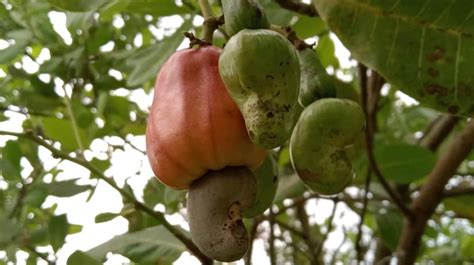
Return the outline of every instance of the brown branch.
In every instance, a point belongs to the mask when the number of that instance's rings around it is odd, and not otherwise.
[[[269,223],[270,227],[269,246],[269,253],[270,261],[271,265],[276,265],[276,261],[275,242],[275,229],[274,231],[275,225],[275,216],[273,212],[273,210],[270,206],[270,214]]]
[[[301,225],[302,231],[306,236],[304,240],[309,250],[309,254],[310,264],[318,264],[317,260],[319,255],[316,251],[317,250],[317,246],[316,241],[311,232],[311,227],[309,223],[308,216],[308,215],[305,208],[305,203],[307,202],[302,202],[296,206],[296,215]]]
[[[316,10],[312,4],[307,4],[297,0],[276,0],[277,3],[283,8],[302,14],[312,17],[319,16],[319,15]]]
[[[262,220],[262,219],[257,217],[253,219],[252,226],[249,233],[249,237],[250,245],[248,250],[244,257],[245,265],[251,265],[252,262],[251,261],[253,249],[253,242],[257,236],[258,228]]]
[[[87,161],[77,158],[69,156],[68,154],[54,147],[45,140],[37,136],[34,132],[30,130],[23,133],[19,133],[4,131],[0,131],[0,135],[9,135],[28,139],[44,147],[50,151],[55,158],[61,158],[70,161],[87,169],[94,175],[108,184],[117,191],[125,198],[135,204],[136,207],[159,221],[165,228],[185,245],[191,253],[197,257],[203,264],[213,264],[212,260],[205,256],[189,238],[178,229],[169,223],[163,214],[155,211],[139,201],[131,194],[118,186],[113,179],[107,177],[98,169]]]
[[[359,265],[363,258],[361,241],[363,233],[363,227],[365,216],[367,212],[368,199],[368,195],[370,191],[370,189],[371,175],[372,175],[370,170],[368,170],[364,187],[365,191],[363,205],[363,207],[360,214],[360,221],[358,225],[358,231],[355,243],[355,245],[357,256],[357,265],[358,263]]]
[[[474,186],[455,186],[457,187],[452,187],[454,188],[444,190],[443,195],[444,198],[451,197],[461,196],[468,195],[474,195]]]
[[[432,151],[437,150],[439,146],[452,130],[459,120],[459,118],[455,116],[449,114],[445,114],[440,116],[432,122],[423,136],[420,140],[420,145],[425,147]]]
[[[474,120],[471,120],[451,143],[444,155],[439,158],[436,164],[427,178],[426,184],[422,186],[419,196],[415,198],[410,208],[414,214],[411,218],[406,218],[403,230],[397,250],[398,264],[401,265],[413,264],[416,258],[420,245],[422,236],[426,227],[427,222],[443,198],[443,194],[445,187],[450,178],[455,174],[457,169],[462,162],[469,154],[474,147]]]
[[[338,203],[336,200],[334,203],[334,208],[333,206],[332,212],[329,219],[328,224],[327,230],[319,244],[317,249],[316,252],[316,256],[318,256],[321,254],[324,244],[327,239],[333,228],[334,223],[333,223],[335,216],[336,211]]]
[[[412,217],[412,213],[403,202],[398,194],[392,188],[381,172],[376,161],[373,149],[373,138],[376,128],[376,123],[374,111],[376,110],[376,106],[379,96],[373,94],[379,93],[383,83],[383,81],[375,71],[372,71],[370,78],[375,80],[367,80],[367,67],[359,63],[359,74],[362,100],[362,106],[366,119],[367,127],[366,125],[365,135],[367,155],[369,162],[370,168],[375,174],[385,190],[393,201],[405,216]]]

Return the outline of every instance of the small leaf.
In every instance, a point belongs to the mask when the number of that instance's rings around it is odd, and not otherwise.
[[[67,236],[68,232],[68,222],[67,218],[65,214],[57,216],[52,216],[48,223],[49,235],[52,248],[53,247],[54,251],[56,251],[63,245],[65,241],[65,237]]]
[[[84,264],[91,265],[98,265],[102,264],[102,263],[83,252],[78,250],[77,250],[70,256],[69,257],[67,261],[67,265],[86,265]]]
[[[76,140],[74,131],[70,120],[60,119],[49,117],[43,117],[41,119],[43,126],[44,132],[47,137],[55,140],[60,142],[63,148],[69,150],[74,150],[79,148],[78,144]],[[89,145],[90,141],[83,130],[79,130],[81,139],[85,148]]]
[[[20,161],[22,156],[22,152],[20,146],[17,141],[11,141],[10,139],[2,150],[2,175],[5,179],[10,180],[19,180],[21,177],[20,172],[21,174],[21,170]]]
[[[338,68],[339,66],[339,61],[335,54],[335,46],[329,34],[325,34],[319,38],[316,49],[316,52],[322,64],[325,68],[329,66],[333,66],[334,68]]]
[[[77,180],[78,179],[72,179],[70,180],[53,182],[45,185],[48,190],[50,195],[58,197],[70,197],[89,190],[93,187],[90,185],[77,185],[75,184]]]
[[[293,23],[292,28],[297,34],[301,39],[304,39],[312,37],[316,35],[318,35],[326,31],[328,31],[328,29],[323,21],[320,17],[319,17],[298,16],[298,20],[294,25]]]
[[[183,40],[184,37],[182,32],[190,29],[192,24],[190,20],[186,20],[180,28],[171,36],[154,45],[143,48],[127,60],[127,65],[133,69],[127,81],[127,86],[133,87],[140,86],[144,83],[155,77],[162,65],[176,50]]]
[[[474,236],[472,235],[466,235],[468,236],[464,237],[461,243],[461,254],[464,258],[474,260]]]
[[[400,184],[407,184],[418,180],[424,177],[429,173],[436,162],[436,156],[434,153],[423,147],[416,145],[396,144],[398,145],[387,145],[383,146],[379,145],[375,150],[375,156],[381,171],[386,177],[388,179]]]
[[[118,253],[127,256],[134,256],[135,251],[144,252],[137,249],[144,249],[153,250],[147,254],[147,258],[156,260],[163,258],[170,263],[179,257],[182,252],[186,250],[185,246],[168,231],[162,226],[154,226],[156,227],[151,227],[135,232],[117,236],[106,242],[92,249],[87,252],[90,256],[98,260],[102,260],[108,252]],[[181,231],[188,236],[189,232]],[[176,229],[180,229],[177,226]]]
[[[474,220],[474,195],[464,195],[462,196],[457,196],[452,198],[448,198],[444,200],[443,199],[443,203],[448,211],[449,210],[450,210],[455,212],[458,216],[463,218],[467,218],[471,220]]]
[[[393,210],[390,210],[384,213],[376,213],[376,222],[383,241],[389,249],[393,251],[396,249],[400,236],[402,232],[403,224],[403,218],[400,213]]]
[[[100,223],[110,221],[120,215],[116,213],[101,213],[95,217],[95,223]]]

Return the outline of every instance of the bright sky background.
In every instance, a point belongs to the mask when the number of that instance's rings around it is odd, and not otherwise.
[[[119,212],[123,206],[121,196],[104,182],[99,180],[96,192],[90,201],[86,203],[89,191],[66,199],[49,196],[42,206],[46,208],[58,204],[55,214],[66,214],[70,223],[83,225],[82,232],[67,236],[66,244],[58,251],[58,265],[66,264],[67,257],[77,249],[85,251],[127,231],[127,220],[122,217],[118,217],[108,222],[98,224],[94,223],[94,219],[97,214],[104,212]],[[113,176],[121,187],[126,180],[137,192],[138,197],[149,179],[153,175],[146,156],[126,144],[124,151],[119,150],[115,151],[112,157],[112,166],[104,173],[108,176]],[[359,217],[340,203],[335,217],[335,231],[330,234],[326,243],[325,248],[336,249],[343,239],[342,226],[353,227],[359,222]],[[311,222],[323,224],[330,215],[333,205],[332,201],[324,200],[311,200],[307,207]],[[96,183],[97,180],[89,180],[84,177],[90,175],[86,169],[66,161],[57,166],[64,171],[58,175],[57,180],[63,180],[82,177],[79,184]],[[51,12],[50,19],[55,29],[63,38],[66,44],[70,44],[72,40],[70,35],[66,28],[66,18],[63,13]],[[138,103],[143,109],[147,109],[151,105],[152,95],[146,95],[143,90],[131,91],[123,89],[114,93],[127,96]],[[19,132],[25,116],[7,110],[6,115],[11,119],[0,123],[0,129]],[[355,65],[355,61],[350,60],[350,54],[333,34],[332,37],[336,45],[336,53],[343,68],[348,68]],[[263,239],[257,239],[254,244],[253,260],[258,264],[268,264],[269,260],[264,250],[264,243]],[[107,144],[102,140],[95,140],[91,145],[91,151],[85,153],[86,157],[101,156],[107,149]],[[40,146],[40,156],[46,170],[56,166],[59,160],[52,157],[49,151]],[[200,263],[186,252],[174,264],[198,264]],[[110,255],[107,264],[116,264],[125,263],[129,260],[119,255]],[[127,139],[142,150],[145,150],[145,138],[141,136]],[[180,215],[176,214],[166,219],[173,224],[179,224],[186,228],[187,224]],[[170,27],[178,27],[181,20],[178,16],[165,19],[163,23]],[[25,57],[24,62],[28,72],[33,73],[38,71],[38,65]],[[23,168],[22,175],[27,176],[32,169],[28,162],[23,158],[22,163]],[[123,141],[116,137],[106,137],[105,142],[123,145]],[[20,251],[17,256],[19,265],[25,264],[27,253]],[[338,71],[337,76],[347,82],[353,78]],[[49,60],[49,52],[43,51],[38,61]],[[4,146],[7,140],[14,138],[1,136],[0,141],[0,146]],[[56,82],[58,94],[63,95],[60,82]],[[102,50],[111,50],[113,43],[105,44]],[[117,18],[113,24],[120,27],[124,22]],[[5,48],[9,45],[4,41],[0,41],[0,50]],[[407,101],[414,102],[410,98],[400,93],[400,97]],[[0,190],[5,187],[6,183],[0,180]],[[203,19],[196,19],[195,24],[201,24]],[[111,75],[121,75],[115,71],[111,71]],[[163,206],[158,206],[155,210],[163,210]],[[187,47],[187,43],[183,42],[181,48]],[[156,30],[155,34],[163,34],[160,30]],[[366,234],[365,240],[370,240],[370,236]],[[4,252],[0,251],[0,257],[5,256]],[[0,69],[0,76],[6,75]],[[333,68],[327,70],[333,73]],[[47,264],[42,260],[40,264]],[[140,43],[140,38],[135,41]]]

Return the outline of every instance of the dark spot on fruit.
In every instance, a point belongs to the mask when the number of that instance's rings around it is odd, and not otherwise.
[[[448,89],[442,86],[434,84],[429,84],[431,85],[425,86],[425,90],[428,94],[433,95],[433,94],[437,94],[441,96],[446,96],[448,93]]]
[[[435,69],[430,67],[429,69],[428,67],[428,74],[432,77],[438,77],[439,75],[439,71]]]
[[[274,79],[273,75],[266,75],[266,79],[269,80],[273,80]]]
[[[291,108],[291,106],[286,104],[287,105],[283,105],[283,108],[285,112],[288,112]]]
[[[275,115],[271,112],[268,112],[266,116],[268,117],[266,118],[273,118],[274,116]]]
[[[273,183],[276,183],[278,179],[277,176],[274,176],[273,181]]]
[[[453,105],[452,105],[448,107],[448,112],[452,114],[456,114],[459,110],[459,106]]]
[[[436,46],[433,52],[428,53],[427,58],[430,62],[435,62],[443,58],[445,54],[445,50],[442,48],[438,46]]]
[[[279,90],[275,93],[274,97],[278,97],[280,94],[280,90]]]
[[[279,65],[280,66],[282,66],[284,62],[280,62]]]
[[[296,169],[297,172],[300,177],[303,181],[309,181],[313,182],[318,181],[319,178],[320,180],[320,176],[319,174],[315,172],[311,172],[310,170],[302,169]]]

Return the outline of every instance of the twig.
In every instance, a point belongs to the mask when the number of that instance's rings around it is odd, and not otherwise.
[[[304,239],[309,250],[311,264],[317,265],[318,254],[316,251],[317,249],[316,242],[312,234],[310,225],[308,219],[308,215],[305,209],[305,202],[303,202],[296,206],[296,215],[301,224],[302,231],[304,235],[307,235]]]
[[[68,95],[64,84],[62,88],[64,92],[65,104],[67,108],[68,114],[69,115],[72,126],[75,139],[78,145],[80,151],[79,154],[80,157],[83,158],[83,154],[85,149],[80,136],[79,129],[76,118],[73,111],[72,106],[71,100]],[[72,94],[71,92],[71,96],[72,98]]]
[[[327,230],[320,242],[316,251],[315,253],[317,257],[318,256],[321,254],[324,244],[327,239],[333,228],[334,223],[333,223],[335,216],[336,211],[338,203],[339,202],[335,201],[334,204],[330,218],[329,218]]]
[[[29,245],[25,247],[33,253],[46,262],[50,265],[55,265],[56,263],[55,261],[51,261],[48,257],[48,255],[44,253],[42,253],[36,250],[33,246]]]
[[[269,253],[270,261],[271,265],[276,265],[276,261],[275,242],[275,233],[274,229],[275,223],[275,217],[272,209],[270,206],[270,215],[269,222],[270,228],[269,247]]]
[[[356,247],[357,259],[357,265],[358,263],[359,265],[363,258],[361,242],[363,233],[363,227],[365,216],[367,211],[368,199],[368,195],[370,191],[370,189],[371,175],[372,175],[370,170],[368,170],[367,173],[366,177],[365,186],[364,187],[365,191],[362,210],[360,214],[360,221],[358,225],[358,231],[357,236],[355,242],[356,242],[355,249]]]
[[[370,167],[377,177],[379,181],[392,200],[402,212],[406,216],[411,217],[412,213],[402,201],[398,194],[392,189],[380,170],[376,161],[373,149],[373,136],[376,127],[374,117],[376,116],[370,111],[376,109],[373,107],[377,102],[369,102],[369,99],[376,101],[379,97],[368,94],[380,90],[382,84],[371,80],[371,86],[377,84],[378,87],[369,87],[366,73],[368,68],[359,63],[359,73],[361,89],[362,105],[367,122],[365,133],[367,155]],[[378,74],[374,71],[372,71],[371,79],[376,78]]]
[[[336,257],[338,253],[344,244],[347,238],[347,231],[345,227],[343,226],[342,225],[343,233],[343,238],[341,242],[338,246],[334,251],[332,254],[331,259],[332,260],[328,263],[331,264],[331,265],[335,263],[336,259]]]
[[[0,135],[9,135],[28,139],[42,146],[51,151],[53,157],[60,158],[73,162],[89,170],[94,175],[108,184],[117,191],[125,198],[135,204],[136,207],[159,221],[163,226],[186,246],[192,254],[193,254],[204,264],[212,264],[212,260],[205,256],[190,239],[179,230],[168,222],[163,214],[155,211],[137,200],[133,195],[122,189],[115,183],[115,181],[107,177],[97,168],[83,159],[71,157],[66,153],[54,147],[45,140],[35,135],[33,131],[26,131],[23,133],[19,133],[4,131],[0,131]]]
[[[281,227],[304,240],[307,240],[308,236],[308,235],[289,225],[280,220],[276,219],[274,219],[274,221],[277,225]]]
[[[293,0],[276,0],[277,3],[282,7],[289,10],[302,14],[312,17],[319,16],[319,15],[313,5],[309,4],[306,4],[302,2]]]
[[[457,186],[447,190],[449,189],[444,190],[443,195],[444,198],[451,197],[461,196],[466,195],[474,195],[474,186]]]
[[[256,237],[258,230],[258,228],[261,222],[261,219],[259,218],[254,218],[252,224],[252,226],[249,233],[249,237],[250,245],[248,250],[246,254],[245,255],[244,262],[245,260],[245,265],[251,265],[252,262],[251,262],[253,247],[253,243]]]
[[[467,123],[465,127],[456,137],[451,143],[446,152],[440,157],[427,178],[426,184],[422,186],[419,196],[414,199],[411,208],[414,215],[412,219],[406,219],[397,250],[398,264],[402,265],[413,264],[416,258],[420,245],[422,236],[426,227],[427,222],[443,198],[443,194],[445,186],[451,177],[455,174],[457,169],[462,162],[469,154],[474,147],[474,119]]]

